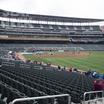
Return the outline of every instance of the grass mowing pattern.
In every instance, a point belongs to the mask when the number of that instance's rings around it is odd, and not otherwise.
[[[82,70],[89,70],[87,69],[95,70],[99,72],[104,73],[104,52],[100,51],[102,52],[91,52],[91,54],[86,57],[80,58],[76,57],[78,58],[72,57],[58,58],[53,58],[55,57],[51,58],[34,58],[34,56],[32,55],[23,55],[28,59],[33,60],[42,61],[46,63],[50,63],[55,65],[59,65],[69,67],[74,67],[78,68]]]

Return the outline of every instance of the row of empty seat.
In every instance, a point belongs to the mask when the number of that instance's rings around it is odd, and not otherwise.
[[[76,103],[81,102],[82,99],[83,101],[83,94],[84,92],[93,90],[93,80],[95,79],[76,73],[70,73],[66,71],[58,71],[57,68],[53,69],[55,68],[45,66],[32,64],[28,63],[25,63],[18,61],[15,62],[15,61],[6,60],[0,64],[2,64],[2,66],[0,69],[0,81],[4,83],[5,83],[13,88],[19,90],[17,91],[21,93],[25,96],[24,97],[30,96],[29,97],[37,96],[48,95],[65,94],[70,94],[72,102]],[[66,104],[67,102],[66,98],[60,98],[62,99],[58,99],[59,104]],[[46,102],[48,104],[50,100]],[[38,104],[42,104],[44,103],[40,103]],[[6,95],[5,98],[6,96],[8,100],[8,98]]]
[[[48,30],[46,29],[51,30],[71,30],[69,31],[74,30],[76,31],[79,30],[86,31],[84,30],[95,31],[101,31],[100,27],[96,25],[95,26],[91,25],[87,26],[86,25],[82,26],[66,25],[54,25],[50,24],[52,25],[48,24],[42,24],[28,23],[14,22],[8,21],[10,22],[6,21],[0,21],[0,25],[3,27],[9,28],[10,27],[15,27],[13,28],[20,27],[22,30],[22,28],[26,29],[30,28],[30,30],[37,28],[35,29],[41,29]]]
[[[59,43],[57,42],[66,43],[99,43],[103,44],[104,42],[104,34],[102,30],[101,31],[100,26],[96,25],[92,26],[92,25],[87,26],[87,25],[82,26],[68,25],[60,25],[44,24],[27,23],[26,23],[6,21],[0,21],[0,36],[1,34],[0,38],[1,40],[5,40],[5,39],[10,41],[11,43],[10,39],[15,40],[17,39],[17,43],[20,39],[25,40],[27,40],[27,42],[31,42],[29,41],[32,40],[37,40],[36,44],[37,43],[42,42],[42,43],[46,43],[42,40],[45,40],[48,44],[49,42],[47,41],[52,40],[52,43],[56,42]],[[79,41],[76,41],[76,37],[77,39]],[[91,39],[89,38],[93,38],[93,40]],[[34,42],[34,41],[30,41],[32,42]],[[64,40],[61,39],[63,38]],[[45,39],[46,37],[46,41]],[[51,45],[51,42],[50,43]]]

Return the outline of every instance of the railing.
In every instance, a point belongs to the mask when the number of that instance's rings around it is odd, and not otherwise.
[[[96,104],[97,104],[97,102],[101,102],[100,103],[100,104],[104,104],[104,91],[93,91],[89,92],[85,92],[83,98],[82,104],[93,104],[91,103]],[[87,99],[86,100],[86,98],[87,98]],[[99,103],[98,103],[98,104],[99,104]]]
[[[57,104],[57,99],[55,98],[63,97],[67,97],[68,99],[68,104],[71,104],[71,96],[70,98],[69,94],[62,94],[60,95],[52,95],[46,96],[34,97],[22,98],[16,99],[11,102],[11,104],[14,104],[18,102],[29,101],[34,101],[35,102],[36,100],[40,100],[43,99],[41,100],[46,99],[53,98],[54,99],[54,103],[52,104]]]

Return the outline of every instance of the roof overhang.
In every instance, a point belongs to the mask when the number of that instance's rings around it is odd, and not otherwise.
[[[87,18],[83,18],[69,17],[57,16],[43,15],[32,14],[22,13],[15,12],[7,11],[0,9],[0,17],[10,18],[23,19],[35,20],[39,21],[43,21],[56,22],[60,22],[75,23],[89,23],[96,22],[100,22],[104,21],[104,19],[97,19]]]

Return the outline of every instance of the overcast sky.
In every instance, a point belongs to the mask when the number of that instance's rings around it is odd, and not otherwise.
[[[65,16],[72,17],[77,17],[94,18],[104,19],[104,0],[0,0],[0,9],[2,9],[12,11],[26,13],[40,14],[51,15]]]

